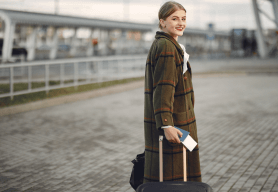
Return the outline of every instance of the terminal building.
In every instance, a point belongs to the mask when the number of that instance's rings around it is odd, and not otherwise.
[[[159,30],[158,25],[97,19],[58,15],[0,9],[0,37],[2,40],[1,59],[1,63],[13,62],[17,59],[29,61],[38,60],[80,57],[96,56],[119,55],[142,54],[147,53],[155,35],[155,31]],[[229,32],[222,32],[214,31],[213,25],[209,25],[208,29],[204,30],[186,28],[183,36],[179,38],[179,43],[184,44],[191,57],[201,57],[209,54],[228,55],[231,49]]]

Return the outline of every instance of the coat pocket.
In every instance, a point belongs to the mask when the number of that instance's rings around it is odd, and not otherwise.
[[[173,113],[173,121],[175,126],[182,128],[183,126],[187,126],[190,123],[195,120],[194,108],[193,110],[193,108],[185,112]]]

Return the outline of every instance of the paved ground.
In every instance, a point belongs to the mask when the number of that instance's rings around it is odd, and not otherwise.
[[[129,192],[133,191],[128,183],[132,165],[131,160],[144,149],[143,128],[143,87],[132,90],[91,99],[0,117],[0,191],[67,191],[114,191]],[[213,187],[214,191],[228,192],[260,192],[278,192],[278,91],[277,87],[278,75],[275,71],[277,67],[275,60],[269,61],[264,60],[253,62],[254,65],[249,66],[250,60],[241,60],[242,64],[236,65],[231,70],[244,73],[213,75],[196,75],[193,80],[196,98],[196,113],[199,139],[202,175],[204,181]],[[250,71],[262,69],[255,73]],[[224,68],[215,67],[219,70]],[[227,65],[222,63],[218,65]]]

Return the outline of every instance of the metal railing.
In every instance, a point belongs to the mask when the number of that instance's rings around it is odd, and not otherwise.
[[[51,60],[28,62],[13,64],[6,64],[0,65],[0,85],[9,84],[9,91],[0,90],[0,98],[7,97],[11,97],[12,100],[14,96],[42,91],[46,91],[47,94],[50,90],[63,88],[82,85],[94,83],[128,78],[144,76],[144,72],[147,55],[122,56],[91,57],[68,59]],[[27,89],[16,91],[14,89],[14,85],[20,83],[29,84]],[[37,88],[32,88],[32,83],[39,82],[44,83],[44,86]],[[52,86],[50,82],[56,82]]]

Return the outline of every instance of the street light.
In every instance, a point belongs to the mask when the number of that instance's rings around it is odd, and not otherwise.
[[[58,15],[59,9],[59,0],[55,0],[55,15]]]
[[[123,12],[124,20],[128,21],[129,19],[129,0],[123,0]]]

